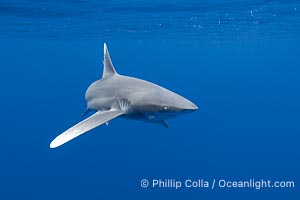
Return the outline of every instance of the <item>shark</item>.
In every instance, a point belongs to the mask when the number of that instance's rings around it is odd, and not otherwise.
[[[85,133],[103,124],[106,124],[114,118],[121,117],[129,119],[140,120],[149,123],[160,124],[168,129],[169,126],[166,120],[176,117],[176,116],[196,111],[198,108],[193,102],[161,86],[141,79],[118,74],[113,65],[109,53],[106,43],[104,43],[104,58],[103,65],[104,65],[102,78],[92,83],[88,88],[85,94],[85,98],[87,103],[87,108],[83,115],[88,114],[91,110],[95,113],[68,129],[56,137],[50,144],[50,148],[56,148]]]

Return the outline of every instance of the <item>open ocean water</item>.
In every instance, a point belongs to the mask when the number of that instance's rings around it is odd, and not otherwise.
[[[21,199],[41,200],[80,199],[96,200],[105,199],[280,199],[291,200],[300,198],[300,102],[300,0],[243,0],[184,1],[179,0],[147,1],[130,0],[124,1],[44,0],[0,0],[0,82],[1,86],[0,195],[0,200]],[[170,128],[166,129],[161,126],[142,122],[122,119],[112,120],[108,126],[103,125],[56,149],[49,149],[49,143],[60,133],[83,119],[82,114],[86,107],[84,93],[89,85],[102,76],[103,42],[107,42],[112,60],[117,71],[121,74],[137,77],[156,83],[184,96],[199,106],[198,111],[169,120]],[[244,188],[222,187],[223,181],[262,181],[262,179],[287,185],[288,181],[294,181],[294,187],[275,188],[255,187]],[[170,185],[152,186],[153,180],[182,183],[182,187],[176,189]],[[201,184],[192,189],[184,186],[186,180],[209,182],[208,189]],[[144,178],[150,182],[147,188],[140,187]],[[216,186],[212,189],[213,180]]]

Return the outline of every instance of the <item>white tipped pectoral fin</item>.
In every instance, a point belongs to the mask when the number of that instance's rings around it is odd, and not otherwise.
[[[75,125],[59,135],[50,143],[50,148],[55,148],[62,145],[67,142],[90,130],[107,122],[108,121],[113,119],[123,114],[123,111],[116,109],[111,109],[113,110],[103,111],[99,111],[94,114],[91,116]]]

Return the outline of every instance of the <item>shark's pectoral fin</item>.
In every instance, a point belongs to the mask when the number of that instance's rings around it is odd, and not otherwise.
[[[123,114],[123,111],[118,109],[110,109],[112,110],[103,111],[99,111],[94,114],[91,116],[75,125],[56,137],[50,144],[50,148],[55,148],[71,140],[88,131],[102,124]]]
[[[160,124],[166,128],[169,128],[170,127],[166,120],[162,120],[158,122]]]

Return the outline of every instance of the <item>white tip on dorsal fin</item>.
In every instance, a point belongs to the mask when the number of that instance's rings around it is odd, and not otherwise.
[[[104,62],[103,60],[104,65],[103,74],[102,78],[109,77],[113,75],[117,74],[117,72],[115,70],[109,55],[108,49],[106,43],[104,43]]]

